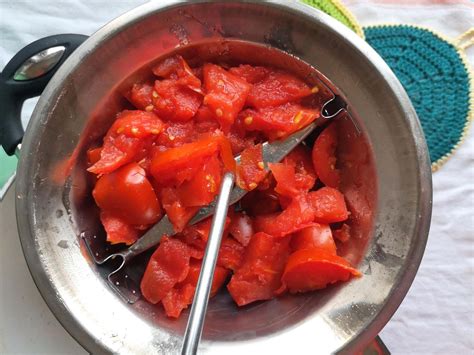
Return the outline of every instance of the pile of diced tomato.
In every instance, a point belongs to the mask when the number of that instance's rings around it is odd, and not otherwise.
[[[168,317],[177,317],[192,301],[210,228],[210,218],[192,226],[187,224],[199,208],[212,202],[218,192],[222,175],[227,170],[237,174],[237,185],[250,191],[236,206],[230,206],[212,286],[212,297],[225,285],[237,305],[242,306],[256,301],[267,300],[287,292],[294,293],[316,290],[360,274],[345,259],[337,255],[337,243],[346,242],[350,237],[350,226],[344,223],[349,215],[343,194],[338,190],[340,177],[336,157],[338,136],[335,125],[328,126],[318,137],[313,147],[300,145],[279,163],[265,165],[262,159],[262,142],[284,138],[318,118],[320,109],[315,103],[320,88],[308,84],[296,76],[280,69],[244,64],[232,67],[207,63],[192,69],[181,56],[175,55],[160,62],[152,69],[153,77],[148,81],[134,84],[127,96],[133,108],[120,112],[103,139],[101,146],[88,150],[88,171],[96,175],[93,193],[109,243],[132,244],[166,213],[175,228],[176,235],[164,237],[149,261],[141,282],[142,295],[153,304],[161,303]],[[237,167],[234,158],[239,153],[242,158]]]

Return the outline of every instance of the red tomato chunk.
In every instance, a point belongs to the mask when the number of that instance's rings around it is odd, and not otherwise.
[[[164,236],[149,261],[141,282],[141,291],[147,302],[161,305],[168,317],[176,318],[192,303],[211,226],[210,218],[191,226],[187,224],[199,209],[215,200],[223,174],[227,171],[235,172],[237,184],[250,192],[235,206],[230,207],[220,248],[210,296],[222,290],[228,291],[237,305],[243,306],[253,302],[272,299],[287,291],[291,293],[308,292],[360,275],[338,252],[334,237],[340,245],[351,237],[346,198],[339,190],[340,174],[336,167],[338,138],[336,126],[330,125],[319,135],[313,147],[299,146],[280,162],[265,165],[262,155],[262,142],[283,138],[318,119],[320,113],[318,88],[289,72],[269,67],[243,64],[229,68],[207,62],[191,68],[182,56],[176,55],[157,62],[148,78],[131,86],[125,96],[136,109],[119,112],[100,145],[95,143],[87,152],[88,171],[94,174],[92,195],[98,207],[107,242],[131,245],[166,213],[176,232],[172,237]],[[234,156],[240,153],[240,163],[236,166]],[[347,195],[349,206],[355,205]]]

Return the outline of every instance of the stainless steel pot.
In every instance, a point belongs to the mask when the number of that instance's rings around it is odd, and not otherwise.
[[[360,38],[329,16],[295,1],[196,1],[189,3],[174,1],[151,2],[123,15],[102,28],[83,43],[60,67],[43,92],[34,112],[23,141],[16,188],[16,203],[19,232],[25,256],[37,286],[51,309],[66,329],[91,353],[176,353],[180,348],[185,320],[168,321],[157,308],[140,301],[132,306],[122,302],[107,285],[101,273],[84,253],[78,234],[96,233],[90,217],[87,180],[83,170],[85,149],[88,143],[101,137],[122,102],[117,92],[125,85],[124,78],[139,75],[138,69],[179,46],[187,46],[211,39],[234,38],[277,47],[293,54],[311,64],[324,73],[349,101],[351,112],[373,152],[373,170],[367,170],[367,180],[358,182],[366,192],[372,190],[374,213],[361,241],[347,247],[345,253],[355,261],[359,258],[355,250],[363,251],[358,267],[365,274],[362,278],[316,293],[278,299],[237,310],[224,295],[211,301],[201,348],[202,353],[330,353],[354,353],[374,338],[399,306],[415,275],[425,247],[431,216],[431,173],[426,144],[416,114],[403,88],[383,60]]]

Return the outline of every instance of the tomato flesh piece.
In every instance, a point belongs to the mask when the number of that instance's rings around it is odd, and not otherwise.
[[[207,64],[203,66],[204,83],[204,87],[206,91],[206,95],[204,99],[204,104],[211,109],[224,132],[228,132],[237,115],[242,109],[244,105],[251,88],[249,84],[243,79],[235,75],[228,72],[221,67],[213,64]]]
[[[147,225],[155,223],[161,218],[161,208],[157,197],[151,184],[146,177],[145,170],[135,163],[130,163],[109,174],[101,176],[96,183],[92,193],[97,204],[101,210],[122,219],[125,223],[139,225]]]
[[[254,84],[248,96],[247,101],[248,105],[258,108],[273,106],[277,106],[286,103],[296,101],[312,94],[311,88],[304,82],[293,75],[280,71],[273,71],[262,80]]]
[[[152,110],[157,113],[161,117],[170,121],[185,122],[191,120],[196,113],[200,106],[202,101],[202,95],[185,86],[180,85],[176,80],[165,79],[155,81],[154,89],[157,94],[157,98],[154,98]]]
[[[262,146],[263,145],[259,144],[252,147],[245,149],[241,154],[241,158],[240,163],[237,168],[237,177],[236,182],[239,187],[243,189],[250,190],[256,188],[259,183],[264,179],[267,173],[264,168],[264,165],[262,153]]]
[[[227,286],[229,292],[236,303],[241,306],[260,300],[267,300],[273,298],[276,292],[281,286],[281,277],[289,252],[289,238],[276,238],[270,235],[263,233],[256,233],[252,237],[246,250],[242,264],[235,272]]]
[[[196,92],[201,93],[201,80],[195,76],[192,70],[183,58],[183,57],[179,55],[175,55],[164,60],[154,67],[152,70],[155,75],[159,77],[176,80],[178,84],[187,87]]]
[[[229,72],[237,76],[242,78],[251,84],[255,84],[265,79],[269,75],[271,70],[268,68],[260,66],[253,66],[245,64],[237,67],[233,67],[229,69]]]
[[[136,242],[140,235],[140,231],[135,228],[131,225],[126,223],[121,219],[117,217],[111,215],[105,212],[100,212],[100,218],[101,222],[106,232],[106,237],[108,242],[112,244],[124,243],[130,245]]]
[[[271,235],[275,237],[283,237],[287,235],[309,226],[313,222],[315,214],[311,205],[305,195],[297,195],[291,202],[287,208],[280,213],[256,216],[254,225],[257,231],[260,231]]]
[[[349,240],[351,236],[350,233],[350,227],[348,224],[344,223],[341,228],[333,230],[333,232],[335,239],[339,240],[340,242],[345,243]]]
[[[162,204],[165,211],[176,232],[179,232],[183,230],[187,224],[196,213],[200,207],[185,207],[179,198],[176,188],[168,187],[162,189],[160,193],[161,199]]]
[[[340,172],[336,167],[336,156],[337,142],[338,140],[336,127],[335,125],[331,125],[326,128],[323,131],[316,140],[312,152],[312,158],[315,169],[320,180],[327,186],[337,188],[340,182]]]
[[[343,194],[336,189],[329,187],[324,187],[309,193],[308,198],[314,211],[316,221],[323,223],[332,223],[345,221],[348,217],[348,213]]]
[[[352,276],[361,276],[360,272],[352,267],[345,259],[320,248],[306,249],[298,250],[290,255],[282,277],[282,281],[291,293],[305,292],[324,288],[331,284],[341,281],[346,281]]]
[[[280,106],[272,106],[255,109],[246,109],[239,114],[244,123],[245,130],[254,131],[261,131],[271,140],[281,139],[306,126],[319,117],[319,111],[315,109],[309,109],[295,103],[287,103]]]
[[[293,235],[291,241],[291,246],[292,250],[308,249],[315,248],[320,248],[325,250],[332,254],[336,254],[336,245],[333,238],[331,230],[328,224],[322,224],[314,223],[314,224],[306,228],[300,230]]]
[[[233,270],[235,271],[241,264],[244,251],[244,247],[237,241],[230,237],[225,237],[221,242],[217,263],[217,265],[221,266],[227,269]]]
[[[182,311],[188,307],[193,301],[195,289],[197,284],[201,267],[201,261],[191,260],[188,274],[185,280],[176,286],[163,298],[162,302],[167,316],[173,318],[178,318]],[[228,270],[222,267],[216,266],[210,292],[210,297],[213,297],[219,290],[227,279],[229,274]]]
[[[134,84],[127,98],[137,109],[144,110],[151,105],[153,105],[153,98],[152,94],[154,89],[153,86],[147,83],[140,84]]]
[[[141,283],[141,291],[146,300],[154,304],[160,302],[176,284],[184,280],[188,275],[190,259],[190,255],[188,246],[179,240],[174,238],[169,238],[165,236],[162,239],[158,247],[151,257],[144,274]]]
[[[192,179],[183,183],[177,190],[180,200],[185,207],[203,206],[208,204],[213,201],[214,197],[217,195],[220,184],[222,173],[221,166],[217,155],[212,155],[203,165],[200,170],[196,173]]]
[[[96,174],[104,174],[109,173],[126,164],[134,160],[152,141],[149,139],[161,132],[163,128],[163,123],[157,116],[152,113],[140,111],[124,111],[118,115],[116,120],[107,133],[104,139],[104,144],[100,153],[100,158],[94,165],[86,170]]]

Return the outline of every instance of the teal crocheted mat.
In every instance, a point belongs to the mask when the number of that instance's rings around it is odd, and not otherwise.
[[[406,25],[386,25],[363,28],[367,42],[381,55],[398,77],[411,99],[422,125],[429,149],[433,170],[439,168],[449,157],[463,140],[472,116],[473,108],[470,69],[464,56],[454,43],[427,29]]]

